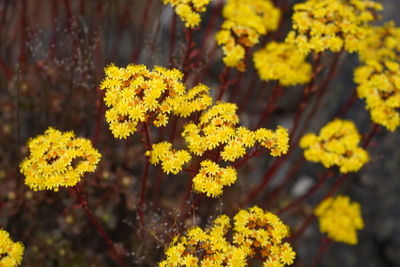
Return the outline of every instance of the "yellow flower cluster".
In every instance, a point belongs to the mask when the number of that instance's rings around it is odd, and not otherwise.
[[[144,65],[129,65],[125,68],[119,68],[114,65],[111,65],[105,68],[106,77],[101,84],[101,88],[106,90],[104,99],[106,104],[109,108],[106,112],[106,119],[114,136],[121,139],[126,138],[135,132],[139,122],[151,122],[157,127],[165,126],[168,122],[170,114],[173,114],[177,116],[186,117],[192,113],[206,108],[212,103],[212,99],[209,94],[209,89],[207,86],[200,84],[187,91],[184,85],[181,81],[183,75],[179,70],[175,69],[169,70],[159,66],[156,66],[153,71],[149,71]]]
[[[331,197],[321,202],[314,212],[314,213],[319,219],[319,223],[320,231],[327,234],[329,238],[335,241],[350,244],[352,245],[357,244],[357,230],[363,229],[364,225],[361,215],[361,209],[359,203],[353,202],[352,204],[348,196],[338,196],[336,197]]]
[[[293,31],[288,34],[287,42],[296,44],[300,52],[306,54],[311,51],[318,53],[327,50],[338,52],[343,48],[349,52],[357,51],[360,47],[360,42],[364,37],[367,23],[374,20],[374,12],[382,9],[382,5],[372,0],[308,0],[305,2],[294,5],[293,24]]]
[[[370,112],[372,121],[385,127],[391,131],[395,131],[400,124],[400,115],[398,110],[400,107],[400,66],[397,62],[386,60],[382,64],[377,61],[368,61],[365,65],[358,67],[355,71],[354,79],[357,84],[357,92],[359,97],[366,100],[366,107]]]
[[[30,152],[30,156],[23,160],[20,166],[21,172],[25,177],[25,184],[34,190],[51,190],[58,191],[60,186],[70,187],[77,184],[85,173],[94,171],[102,155],[94,148],[89,140],[82,138],[75,138],[73,132],[62,132],[50,127],[45,133],[30,140],[27,145]]]
[[[171,173],[175,174],[179,173],[182,169],[183,165],[190,161],[191,157],[190,153],[185,150],[178,150],[172,149],[172,144],[168,142],[162,142],[152,145],[152,150],[147,152],[146,155],[150,157],[150,163],[156,165],[161,163],[163,171],[168,174]]]
[[[247,210],[240,210],[234,217],[234,225],[233,242],[240,247],[249,255],[254,258],[258,252],[257,257],[264,259],[264,266],[278,266],[289,265],[293,263],[295,257],[295,253],[288,242],[282,242],[283,239],[289,235],[289,229],[274,213],[267,212],[256,206],[255,206]]]
[[[360,59],[363,64],[354,71],[354,81],[358,84],[357,91],[359,97],[366,100],[366,107],[370,112],[372,121],[385,127],[391,131],[395,131],[400,124],[400,115],[398,111],[400,107],[400,66],[398,62],[400,58],[400,28],[396,27],[392,21],[382,26],[369,27],[367,37],[363,44],[362,48],[359,52]]]
[[[8,232],[4,230],[0,229],[0,266],[3,267],[10,267],[19,266],[21,263],[24,250],[24,245],[20,242],[13,242],[10,237]]]
[[[183,22],[185,22],[185,27],[190,28],[191,28],[195,27],[199,25],[201,21],[200,13],[204,12],[206,10],[206,6],[210,3],[211,0],[162,0],[164,4],[169,4],[173,6],[177,15],[180,17]]]
[[[366,28],[366,34],[364,40],[360,44],[361,46],[358,52],[359,57],[360,61],[364,63],[371,60],[381,61],[382,60],[398,60],[400,53],[400,28],[396,26],[394,22],[392,21],[386,23],[382,26],[370,26]]]
[[[235,182],[237,178],[237,174],[234,168],[229,166],[225,168],[221,167],[216,163],[212,161],[208,160],[201,161],[201,167],[198,174],[193,178],[193,189],[198,192],[205,193],[209,197],[216,197],[222,194],[224,186],[229,186]]]
[[[245,56],[245,47],[251,47],[258,43],[260,35],[264,35],[269,31],[277,29],[280,17],[280,10],[273,6],[272,2],[269,0],[227,0],[223,10],[223,15],[225,20],[216,36],[217,43],[222,46],[224,56],[223,61],[226,66],[231,67],[235,67],[240,71],[245,71],[245,65],[244,61]]]
[[[359,146],[359,144],[361,137],[358,132],[356,127],[352,121],[348,121],[337,119],[329,123],[320,130],[319,136],[312,133],[309,133],[302,137],[300,144],[301,148],[305,149],[304,155],[307,160],[314,162],[320,162],[327,168],[336,165],[340,167],[340,172],[345,173],[358,171],[369,159],[368,152]]]
[[[253,132],[242,126],[237,127],[239,119],[236,113],[237,107],[234,103],[225,103],[219,102],[203,113],[198,124],[190,123],[186,125],[182,134],[188,144],[189,151],[194,154],[200,156],[206,151],[212,150],[222,145],[223,147],[221,154],[223,160],[232,162],[243,156],[246,152],[246,148],[254,146],[256,142],[272,151],[269,153],[273,156],[279,156],[286,153],[288,149],[288,134],[286,129],[279,126],[276,131],[261,128]]]
[[[311,65],[306,61],[306,55],[299,52],[296,46],[285,42],[281,43],[273,42],[269,42],[264,49],[259,50],[254,54],[253,58],[255,66],[261,79],[265,81],[274,80],[278,80],[281,85],[286,86],[293,86],[297,84],[303,84],[308,82],[311,78]]]
[[[293,264],[295,253],[291,248],[290,244],[282,241],[288,234],[288,227],[282,223],[277,216],[269,212],[266,212],[255,206],[248,210],[240,210],[234,217],[233,238],[233,242],[228,242],[227,236],[231,227],[229,216],[223,215],[215,219],[211,227],[204,230],[197,226],[188,230],[185,236],[176,236],[165,252],[167,258],[158,265],[162,267],[177,266],[225,266],[238,267],[247,266],[249,258],[254,258],[261,259],[265,267],[282,266]]]
[[[222,160],[229,162],[233,162],[246,154],[248,148],[255,146],[256,143],[270,150],[271,156],[280,156],[287,153],[289,140],[287,129],[279,126],[277,130],[274,131],[263,128],[253,131],[241,126],[236,126],[239,122],[239,118],[236,113],[237,108],[236,104],[219,102],[202,114],[197,124],[193,123],[189,123],[185,125],[182,135],[187,143],[189,151],[194,155],[201,156],[206,152],[219,148]],[[206,160],[201,163],[201,170],[195,177],[193,181],[194,190],[215,197],[222,194],[222,188],[235,182],[236,178],[236,172],[231,168],[220,168],[216,163]]]

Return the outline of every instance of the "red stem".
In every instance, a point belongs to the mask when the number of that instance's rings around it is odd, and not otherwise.
[[[173,68],[175,66],[174,61],[174,51],[176,40],[176,28],[177,16],[175,12],[173,12],[172,22],[171,23],[170,30],[170,34],[169,53],[169,63],[171,68]]]
[[[219,93],[217,97],[217,100],[221,100],[223,95],[223,94],[228,87],[229,85],[229,75],[231,71],[231,68],[226,66],[225,66],[223,71],[220,77],[220,80]]]
[[[305,159],[306,158],[302,157],[296,161],[291,167],[284,179],[279,183],[279,185],[269,193],[265,202],[267,203],[271,203],[272,201],[276,200],[281,192],[290,181],[294,178],[294,174],[296,173],[303,163],[304,163]]]
[[[131,61],[135,63],[137,60],[139,56],[143,46],[145,37],[144,34],[145,33],[147,32],[147,27],[149,16],[149,15],[152,5],[153,0],[147,0],[146,3],[146,4],[141,21],[141,25],[140,23],[141,29],[140,36],[142,40],[142,42],[140,42],[139,46],[135,52],[132,56]]]
[[[95,227],[98,232],[101,236],[106,242],[110,250],[113,255],[113,259],[116,261],[119,266],[129,266],[124,263],[123,258],[116,249],[114,244],[113,242],[105,230],[98,221],[93,214],[84,195],[82,194],[80,186],[76,186],[71,189],[73,189],[78,200],[82,208],[91,222]]]
[[[0,56],[0,66],[4,73],[6,77],[9,82],[11,81],[13,77],[13,73],[10,69],[6,64],[2,58]]]
[[[295,141],[291,143],[295,145],[298,144],[299,140],[303,135],[304,133],[308,128],[308,127],[320,106],[322,98],[328,90],[329,83],[331,82],[337,70],[338,64],[340,60],[340,58],[343,52],[343,50],[338,53],[335,56],[333,60],[328,73],[326,77],[321,84],[317,90],[318,91],[317,98],[312,109],[309,113],[306,119],[303,127]]]
[[[323,255],[326,251],[329,246],[332,242],[328,237],[322,237],[321,240],[321,244],[318,250],[318,252],[313,261],[311,266],[314,267],[315,267],[319,266],[320,260],[321,260]]]
[[[324,185],[328,178],[332,176],[333,174],[331,169],[328,169],[319,179],[317,183],[312,187],[311,187],[309,191],[301,197],[292,201],[292,202],[285,207],[279,210],[278,213],[281,214],[297,206],[302,203],[315,193],[320,187]]]
[[[282,95],[282,89],[283,87],[278,82],[273,88],[268,99],[268,101],[263,111],[257,124],[256,129],[260,128],[263,125],[267,122],[269,117],[277,108],[278,107],[277,102]]]
[[[314,60],[312,77],[310,81],[307,85],[303,90],[303,96],[299,106],[295,114],[293,122],[293,126],[291,130],[290,131],[289,138],[291,141],[299,125],[302,115],[303,114],[308,102],[309,102],[310,96],[313,90],[314,84],[317,77],[317,76],[322,69],[320,64],[321,60],[321,53],[317,53],[319,54],[314,55]]]
[[[191,29],[185,29],[185,37],[187,45],[186,49],[186,53],[184,58],[183,67],[184,76],[183,79],[183,83],[184,81],[185,83],[189,76],[189,71],[190,55],[192,48],[193,44],[192,40],[192,36],[193,30]]]
[[[246,94],[244,98],[243,97],[241,102],[240,100],[238,114],[241,114],[245,109],[254,91],[256,82],[257,82],[257,73],[255,72],[253,72],[251,80],[248,87],[246,91]]]
[[[141,187],[140,193],[140,197],[138,205],[138,209],[139,221],[141,227],[143,228],[144,226],[144,218],[143,207],[145,200],[145,198],[147,183],[148,178],[150,163],[149,159],[146,155],[145,161],[145,165],[144,170]],[[150,135],[149,128],[148,124],[144,123],[142,131],[144,132],[143,135],[144,135],[143,139],[145,149],[147,150],[151,149]]]
[[[287,155],[281,157],[274,162],[271,167],[269,167],[262,178],[261,183],[249,193],[245,200],[242,202],[240,206],[243,206],[253,200],[265,187],[269,182],[275,173],[277,171]]]

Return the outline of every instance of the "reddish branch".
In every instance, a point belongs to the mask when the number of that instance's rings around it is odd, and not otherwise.
[[[106,242],[113,256],[113,258],[119,266],[129,266],[124,263],[123,258],[117,250],[113,242],[105,230],[98,221],[93,214],[84,195],[82,194],[80,186],[76,186],[72,188],[75,196],[78,200],[82,209],[83,209],[90,221],[95,227],[97,231],[100,235]]]
[[[144,218],[143,207],[145,200],[146,190],[149,171],[150,163],[149,159],[146,155],[145,162],[145,164],[143,176],[141,186],[139,203],[138,204],[138,213],[140,226],[143,228],[144,226]],[[150,135],[149,128],[148,124],[144,123],[142,131],[143,137],[143,141],[146,151],[151,149]]]

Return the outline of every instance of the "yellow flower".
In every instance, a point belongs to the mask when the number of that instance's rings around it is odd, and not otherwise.
[[[350,53],[359,50],[361,46],[361,41],[365,35],[365,28],[369,22],[374,20],[374,12],[382,9],[382,4],[369,0],[354,0],[350,1],[336,0],[308,0],[303,3],[299,3],[294,6],[293,23],[293,30],[288,36],[286,41],[297,46],[300,52],[306,54],[311,51],[317,53],[326,50],[337,52],[343,48]]]
[[[21,162],[20,166],[21,172],[25,177],[25,184],[34,190],[51,190],[58,191],[60,186],[68,187],[75,186],[86,172],[93,172],[95,169],[102,155],[94,148],[89,140],[82,138],[75,138],[73,132],[62,132],[50,127],[45,133],[30,140],[27,145],[31,154]]]
[[[152,150],[146,153],[150,158],[150,162],[155,165],[159,164],[161,162],[162,167],[163,171],[167,174],[171,173],[175,174],[179,173],[182,169],[183,165],[190,161],[191,157],[189,153],[185,150],[176,150],[172,149],[172,144],[168,142],[162,142],[152,145]]]
[[[289,235],[289,229],[275,214],[263,211],[260,207],[255,206],[247,210],[240,210],[234,217],[234,233],[233,235],[234,243],[241,247],[246,247],[246,250],[254,252],[258,251],[264,262],[264,266],[275,266],[271,263],[280,264],[280,266],[289,265],[293,263],[295,257],[295,253],[292,249],[289,243],[283,242],[283,239]]]
[[[20,242],[13,242],[10,237],[8,232],[4,230],[0,229],[0,266],[9,267],[19,266],[21,263],[24,250],[24,245]]]
[[[260,143],[264,148],[270,149],[270,154],[275,157],[280,156],[286,154],[289,148],[289,137],[288,130],[280,126],[278,126],[278,128],[274,131],[268,129],[262,128],[256,130],[255,133],[255,137],[256,141]]]
[[[338,196],[336,197],[331,197],[321,202],[314,212],[314,214],[319,218],[319,223],[320,231],[327,234],[329,238],[335,241],[350,244],[352,245],[357,244],[357,230],[363,229],[364,225],[361,215],[361,209],[359,204],[355,202],[351,203],[349,197],[345,196]]]
[[[160,262],[159,266],[219,266],[242,267],[247,266],[248,258],[255,258],[264,260],[264,266],[283,266],[292,264],[295,257],[295,253],[291,248],[290,244],[282,241],[288,234],[288,230],[287,226],[283,224],[277,216],[269,212],[266,212],[255,206],[247,210],[240,210],[234,217],[233,242],[229,242],[226,236],[230,234],[229,230],[231,229],[230,220],[226,215],[222,215],[216,218],[211,226],[204,230],[197,226],[189,229],[185,235],[176,236],[169,246],[165,251],[166,259]],[[255,255],[255,251],[260,252],[261,255]]]
[[[245,66],[243,61],[245,56],[245,47],[251,47],[258,43],[260,35],[264,35],[269,31],[276,30],[278,26],[280,17],[280,10],[274,7],[270,0],[228,0],[223,9],[223,15],[225,20],[216,36],[217,43],[222,46],[224,56],[223,61],[226,66],[230,67],[234,67],[241,71],[245,71]]]
[[[166,259],[159,263],[159,266],[223,266],[223,262],[228,260],[228,252],[235,248],[226,240],[225,235],[230,228],[230,220],[226,215],[222,215],[214,220],[213,224],[210,228],[203,230],[197,226],[188,230],[186,236],[177,236],[175,239],[165,251]]]
[[[361,46],[358,52],[359,58],[361,62],[365,63],[368,61],[373,61],[392,60],[394,61],[399,59],[400,45],[399,41],[400,39],[400,28],[396,26],[394,22],[392,21],[386,23],[382,26],[368,26],[365,31],[365,37],[360,44]]]
[[[392,21],[382,26],[369,27],[367,31],[367,37],[362,43],[362,49],[358,52],[362,65],[355,70],[354,75],[354,81],[358,84],[357,89],[358,96],[366,101],[366,109],[370,111],[371,119],[376,123],[382,125],[391,131],[395,131],[400,124],[400,114],[398,110],[400,107],[400,67],[399,63],[400,41],[400,28],[396,27]]]
[[[105,68],[106,77],[101,84],[101,89],[105,90],[104,102],[108,108],[105,115],[111,131],[116,138],[124,139],[136,132],[137,126],[140,122],[152,123],[157,127],[166,126],[172,114],[182,117],[186,117],[194,112],[206,109],[211,104],[212,99],[209,93],[209,88],[201,84],[187,91],[185,85],[181,82],[183,75],[178,69],[168,69],[158,66],[154,67],[153,71],[149,71],[144,65],[129,65],[125,68],[119,68],[112,64]]]
[[[224,186],[228,186],[234,183],[237,178],[237,174],[235,169],[229,166],[225,168],[221,167],[216,163],[209,160],[205,160],[201,162],[201,167],[197,175],[193,179],[193,189],[198,192],[205,193],[209,197],[216,197],[222,194],[223,192],[222,190]]]
[[[176,13],[181,19],[185,23],[185,27],[189,28],[193,28],[199,25],[201,21],[200,13],[205,12],[207,6],[211,0],[162,0],[164,4],[169,4],[174,7]]]
[[[314,162],[320,162],[327,168],[336,165],[340,167],[340,172],[345,173],[358,171],[363,165],[367,163],[369,159],[368,152],[359,146],[359,143],[361,139],[356,127],[352,121],[348,121],[336,119],[329,123],[321,129],[319,136],[312,133],[309,133],[302,137],[300,141],[300,147],[305,149],[304,155],[307,160]]]
[[[307,83],[311,78],[311,65],[305,61],[306,55],[300,52],[297,47],[292,44],[271,42],[272,43],[267,44],[265,48],[255,52],[253,58],[255,67],[258,71],[260,78],[265,81],[274,80],[278,80],[281,85],[286,86],[290,86]]]

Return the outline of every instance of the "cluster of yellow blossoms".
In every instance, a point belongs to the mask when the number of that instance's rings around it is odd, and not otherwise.
[[[106,119],[110,126],[111,131],[116,138],[126,138],[135,132],[139,122],[149,123],[150,121],[157,127],[166,126],[172,113],[177,116],[186,117],[194,112],[203,110],[211,104],[212,99],[209,95],[209,89],[207,86],[200,84],[187,91],[184,84],[181,81],[183,75],[178,69],[166,69],[157,65],[153,71],[149,71],[144,65],[129,65],[125,68],[119,68],[114,65],[110,65],[105,69],[106,77],[101,84],[101,88],[106,90],[104,99],[106,104],[109,108],[106,112]]]
[[[21,173],[25,175],[25,184],[34,190],[51,190],[58,191],[60,186],[69,187],[76,185],[85,173],[94,171],[102,155],[94,148],[89,140],[82,138],[75,138],[73,132],[62,132],[50,127],[45,133],[30,140],[27,145],[30,152],[30,156],[23,160],[20,166]]]
[[[282,43],[273,42],[269,42],[265,48],[257,51],[253,57],[254,63],[261,79],[265,81],[274,80],[278,80],[281,85],[286,86],[293,86],[297,84],[306,84],[311,78],[311,64],[305,61],[307,56],[299,51],[295,45],[284,42]]]
[[[343,48],[350,52],[357,51],[360,47],[360,42],[364,37],[367,23],[375,19],[374,12],[378,11],[382,9],[382,5],[371,0],[308,0],[305,2],[294,5],[293,24],[293,31],[288,34],[287,41],[296,45],[302,53],[306,54],[311,51],[318,53],[327,50],[338,52]]]
[[[155,165],[161,163],[163,171],[168,174],[171,173],[175,174],[179,173],[182,169],[183,165],[191,160],[191,155],[185,150],[176,150],[172,148],[172,144],[168,142],[160,142],[152,145],[152,150],[146,152],[146,156],[150,156],[150,162]]]
[[[364,39],[360,44],[361,48],[357,51],[360,61],[364,63],[371,60],[375,61],[388,60],[395,60],[399,58],[400,52],[400,28],[396,26],[394,22],[392,21],[386,23],[382,26],[370,26],[366,28],[366,34]]]
[[[187,143],[189,151],[195,155],[202,156],[206,151],[210,151],[219,148],[222,160],[228,162],[232,162],[244,156],[249,148],[258,144],[270,150],[271,156],[280,156],[287,153],[289,140],[287,129],[280,127],[274,131],[263,128],[253,131],[241,126],[237,126],[239,119],[236,113],[237,108],[236,104],[219,102],[202,114],[198,123],[189,123],[185,125],[182,135]],[[208,161],[202,163],[200,172],[194,177],[194,190],[215,197],[222,194],[222,187],[233,183],[236,179],[236,172],[230,168],[221,168],[216,164],[212,164]]]
[[[188,144],[188,148],[191,153],[200,156],[206,151],[212,150],[222,145],[223,147],[221,154],[223,160],[232,162],[245,155],[247,148],[254,146],[257,141],[261,145],[271,150],[270,154],[273,156],[279,156],[286,153],[288,149],[288,134],[285,128],[280,127],[275,131],[261,128],[253,132],[241,126],[237,127],[239,119],[236,113],[237,107],[234,103],[225,103],[219,102],[203,113],[198,124],[190,123],[186,125],[182,134]]]
[[[13,242],[10,237],[8,232],[4,230],[0,229],[0,266],[3,267],[10,267],[19,266],[21,263],[24,250],[24,245],[20,242]]]
[[[195,27],[199,25],[201,21],[200,13],[204,12],[206,10],[206,6],[210,3],[211,0],[163,0],[161,1],[165,4],[169,4],[173,6],[177,15],[180,17],[183,22],[185,22],[185,27],[191,28]]]
[[[205,160],[201,162],[201,167],[198,174],[193,178],[193,189],[198,192],[205,193],[209,198],[210,196],[215,197],[221,195],[223,192],[223,186],[229,186],[235,182],[237,178],[237,174],[234,168],[229,166],[225,168],[221,167],[216,163],[210,160]]]
[[[331,197],[322,201],[320,205],[315,209],[314,213],[319,219],[319,223],[320,231],[327,234],[329,238],[335,241],[350,244],[352,245],[357,244],[357,230],[363,229],[364,225],[361,215],[361,209],[359,203],[353,202],[352,204],[348,196],[338,196],[336,197]]]
[[[367,33],[367,37],[363,44],[362,48],[359,52],[360,59],[363,65],[357,68],[354,73],[354,81],[358,84],[357,91],[359,97],[366,100],[366,107],[370,112],[372,121],[382,125],[392,132],[400,125],[400,115],[398,111],[400,107],[400,66],[398,62],[400,58],[400,29],[391,22],[381,26],[370,27]]]
[[[234,216],[233,239],[232,243],[226,237],[231,227],[229,216],[223,215],[215,219],[211,227],[203,230],[199,227],[194,227],[188,230],[185,236],[176,236],[165,252],[167,258],[158,265],[163,267],[174,266],[227,266],[236,267],[247,266],[249,258],[253,258],[262,259],[264,267],[283,266],[293,264],[295,253],[292,249],[289,243],[281,241],[289,234],[288,227],[282,223],[280,219],[275,215],[269,212],[265,212],[256,205],[248,210],[241,210]]]
[[[304,155],[307,160],[314,162],[320,162],[327,168],[336,165],[340,167],[340,172],[345,173],[357,171],[369,160],[368,152],[359,146],[359,144],[361,137],[358,132],[356,127],[352,121],[348,121],[337,119],[324,126],[320,131],[319,137],[311,132],[302,137],[300,144],[301,148],[305,149]]]
[[[229,67],[234,67],[241,71],[245,71],[245,65],[244,61],[245,55],[245,49],[253,46],[259,42],[260,35],[264,35],[269,31],[276,30],[278,26],[280,17],[280,10],[273,6],[270,0],[227,0],[223,10],[223,15],[225,20],[216,36],[217,43],[222,46],[224,56],[223,59],[224,64]]]
[[[170,142],[161,142],[153,145],[146,154],[153,165],[161,164],[164,173],[176,174],[183,170],[183,165],[189,162],[192,158],[191,154],[202,157],[205,152],[215,150],[225,162],[232,162],[246,155],[247,149],[257,144],[270,150],[271,156],[280,156],[288,151],[289,138],[287,129],[280,127],[274,131],[262,128],[255,131],[251,131],[244,127],[238,126],[239,118],[236,113],[237,105],[230,103],[218,102],[204,111],[212,103],[212,99],[209,93],[209,88],[201,84],[186,92],[185,86],[181,83],[182,73],[176,69],[168,70],[157,66],[153,72],[148,71],[146,67],[141,65],[130,65],[126,68],[118,68],[113,65],[106,68],[106,78],[103,82],[101,88],[106,89],[105,100],[107,106],[111,107],[106,113],[106,118],[115,137],[124,138],[134,132],[139,122],[148,122],[152,119],[156,126],[168,124],[168,116],[172,113],[178,116],[187,117],[196,111],[203,111],[198,123],[190,122],[184,126],[182,135],[187,145],[187,149],[175,150]],[[221,195],[223,187],[230,185],[236,181],[238,175],[233,167],[221,167],[217,164],[207,159],[203,159],[199,171],[193,181],[193,189],[198,192],[205,193],[209,196],[215,197]]]

